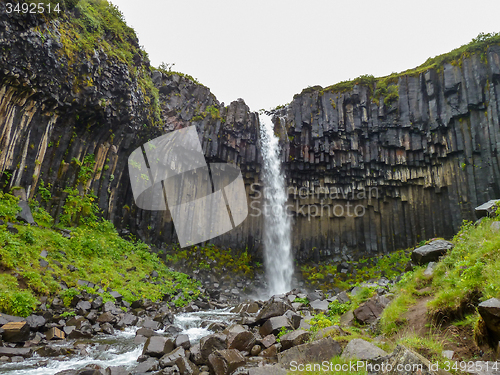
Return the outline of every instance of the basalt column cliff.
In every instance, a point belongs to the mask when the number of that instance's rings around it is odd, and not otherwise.
[[[434,236],[450,237],[465,219],[474,219],[473,208],[484,201],[500,196],[500,173],[498,168],[500,71],[500,47],[496,44],[457,59],[406,74],[380,79],[363,78],[345,85],[307,88],[289,104],[272,112],[276,132],[280,134],[293,218],[293,249],[298,260],[370,255],[407,247]],[[120,21],[103,23],[98,29],[84,17],[90,9],[68,7],[63,16],[48,20],[36,16],[8,15],[0,3],[0,181],[6,191],[19,185],[55,215],[61,211],[70,188],[94,194],[102,214],[125,233],[129,231],[146,241],[161,247],[176,241],[175,229],[168,211],[142,211],[134,205],[128,174],[127,161],[131,151],[161,134],[189,125],[196,125],[208,161],[233,162],[241,168],[249,198],[249,217],[240,227],[214,240],[216,244],[259,252],[262,226],[258,202],[261,188],[258,116],[239,99],[224,107],[206,87],[186,75],[152,69],[134,34],[112,9],[99,9],[92,21],[108,11]],[[39,195],[42,182],[50,197]]]

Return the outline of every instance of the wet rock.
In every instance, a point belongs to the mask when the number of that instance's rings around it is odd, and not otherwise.
[[[286,300],[275,297],[273,297],[265,303],[259,312],[256,319],[258,322],[262,322],[269,319],[269,318],[281,316],[285,314],[289,310],[294,310],[290,303]]]
[[[131,373],[127,370],[125,366],[114,366],[106,368],[105,373],[105,375],[131,375]]]
[[[426,245],[417,248],[412,252],[411,257],[414,264],[422,265],[432,261],[438,261],[441,256],[445,254],[448,250],[452,249],[454,245],[451,242],[443,240],[435,240]]]
[[[0,347],[0,357],[10,357],[8,358],[16,357],[29,358],[33,356],[33,350],[30,348],[16,348],[4,347]]]
[[[66,355],[74,354],[74,350],[64,347],[60,346],[46,345],[36,350],[36,352],[39,356],[46,357],[54,357]]]
[[[314,363],[320,363],[324,361],[330,361],[331,358],[341,354],[342,350],[340,344],[330,337],[293,347],[278,354],[278,362],[284,367],[288,369],[290,368],[290,363],[294,360],[297,364]]]
[[[30,328],[29,324],[25,321],[21,321],[19,322],[10,322],[5,324],[1,327],[3,331],[2,336],[3,341],[16,343],[17,342],[23,342],[29,340],[30,332]]]
[[[245,365],[245,359],[238,350],[234,349],[229,349],[225,350],[217,350],[208,356],[208,364],[212,372],[216,375],[229,375],[233,373],[237,368]]]
[[[240,351],[244,351],[249,352],[256,342],[256,339],[253,333],[249,331],[243,331],[239,332],[232,332],[228,333],[227,338],[227,345],[228,349],[236,349]]]
[[[293,329],[291,324],[286,316],[276,316],[278,317],[273,317],[268,320],[262,325],[260,329],[260,333],[263,337],[268,335],[272,333],[273,334],[278,334],[282,328],[289,330]]]
[[[114,335],[114,330],[113,326],[109,323],[104,323],[100,325],[100,327],[104,333],[110,335]]]
[[[369,360],[374,359],[378,357],[383,357],[389,355],[386,352],[373,344],[362,339],[352,339],[347,345],[344,349],[341,356],[343,358],[351,359],[352,358],[356,358],[360,360]]]
[[[179,371],[181,375],[198,375],[199,371],[195,364],[194,364],[185,357],[180,357],[175,361],[175,365],[179,368]]]
[[[182,347],[178,347],[162,356],[160,360],[160,367],[164,368],[169,366],[173,366],[178,358],[184,357],[186,356],[185,351]]]
[[[158,359],[149,357],[146,361],[145,361],[141,363],[135,368],[134,373],[140,374],[142,373],[156,371],[159,369],[159,363]]]
[[[151,336],[146,342],[144,346],[142,354],[147,355],[153,357],[160,358],[166,354],[171,352],[174,348],[174,344],[173,340],[162,336]]]
[[[227,348],[226,339],[226,335],[218,333],[201,338],[200,343],[200,351],[203,361],[207,361],[210,354],[215,352],[217,350],[223,350]]]
[[[417,353],[399,344],[394,351],[385,362],[386,364],[386,369],[391,369],[391,371],[385,371],[384,375],[412,375],[416,373],[420,375],[445,375],[450,373],[441,369],[439,369],[428,360]]]
[[[311,336],[311,333],[307,331],[301,330],[297,330],[288,333],[284,335],[280,338],[280,342],[282,346],[282,350],[286,350],[294,346],[300,345],[303,344],[309,340]]]
[[[491,298],[483,302],[478,305],[478,311],[486,325],[488,332],[492,337],[492,341],[496,342],[500,341],[500,299],[495,298]]]
[[[181,334],[177,336],[175,340],[175,347],[181,347],[187,350],[191,347],[189,336],[185,334]]]

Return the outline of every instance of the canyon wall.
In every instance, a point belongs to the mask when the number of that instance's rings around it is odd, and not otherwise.
[[[423,240],[438,236],[451,237],[465,219],[474,220],[473,207],[500,195],[500,172],[498,168],[500,71],[500,47],[495,45],[485,50],[419,73],[409,73],[386,81],[390,91],[377,91],[377,82],[355,84],[346,89],[312,87],[295,96],[291,103],[271,112],[276,131],[280,135],[294,224],[293,239],[295,256],[299,261],[369,256],[411,246]],[[137,147],[167,132],[190,125],[196,126],[208,162],[231,162],[241,167],[249,200],[249,218],[236,229],[212,241],[218,245],[244,249],[258,255],[261,251],[260,183],[259,118],[241,99],[226,105],[218,102],[210,90],[189,76],[151,69],[146,56],[138,51],[129,64],[112,57],[100,48],[89,54],[68,55],[63,19],[43,22],[36,18],[8,16],[3,8],[0,17],[0,182],[6,190],[19,185],[27,189],[29,197],[37,199],[55,216],[62,210],[67,194],[64,189],[77,187],[81,192],[93,192],[103,216],[113,222],[123,234],[132,233],[147,242],[163,247],[176,241],[175,229],[169,211],[145,211],[135,207],[128,175],[127,158]],[[92,171],[83,183],[79,175],[87,155],[93,155]],[[51,192],[50,199],[40,200],[41,181]],[[138,48],[138,41],[129,41]]]

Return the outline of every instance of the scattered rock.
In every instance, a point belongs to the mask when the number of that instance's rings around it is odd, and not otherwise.
[[[208,360],[208,364],[212,372],[216,375],[229,375],[233,373],[238,367],[245,365],[245,359],[238,350],[234,349],[229,349],[225,350],[218,350],[209,355]]]
[[[411,254],[411,258],[414,263],[418,265],[422,265],[432,261],[438,261],[441,256],[454,247],[453,243],[443,240],[435,240],[426,245],[420,247],[415,249]]]

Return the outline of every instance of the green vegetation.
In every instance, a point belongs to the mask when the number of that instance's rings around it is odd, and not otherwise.
[[[199,296],[198,283],[181,273],[170,271],[144,243],[138,242],[132,243],[119,237],[112,224],[106,220],[82,221],[78,227],[73,226],[70,239],[63,237],[61,233],[50,228],[52,219],[43,209],[32,203],[34,217],[40,226],[16,226],[18,233],[14,234],[6,229],[6,224],[0,226],[0,269],[5,270],[0,276],[0,312],[26,316],[32,312],[38,302],[36,296],[60,296],[67,306],[74,295],[84,288],[97,295],[98,286],[91,290],[76,284],[79,279],[89,281],[105,289],[108,287],[121,293],[126,301],[130,302],[142,298],[148,298],[154,301],[162,300],[166,296],[178,295],[174,301],[177,306],[181,306]],[[0,217],[4,220],[13,220],[19,210],[16,198],[9,194],[0,193]],[[41,267],[39,260],[42,249],[48,252],[46,259],[51,270]],[[147,281],[153,271],[157,271],[159,275],[156,280],[161,281],[158,286]],[[59,284],[63,280],[71,289],[62,290]],[[101,293],[104,299],[111,300],[109,293]]]
[[[319,265],[303,265],[301,269],[303,277],[308,283],[325,291],[331,290],[333,286],[344,290],[367,281],[384,277],[391,279],[401,274],[410,258],[411,249],[397,251],[377,258],[367,259],[363,258],[356,262],[348,262],[356,271],[355,276],[351,273],[343,274],[337,271],[337,263],[323,263]]]
[[[183,262],[189,270],[209,270],[214,275],[221,276],[229,272],[233,274],[249,277],[253,277],[256,265],[252,260],[251,256],[245,251],[240,253],[229,249],[218,248],[213,244],[208,244],[205,246],[194,246],[181,249],[176,246],[166,255],[166,264],[177,265]]]
[[[324,88],[320,86],[314,86],[306,88],[299,94],[294,95],[294,99],[301,95],[316,92],[321,95],[327,92],[336,93],[341,93],[353,90],[355,85],[361,85],[369,87],[374,93],[373,97],[378,98],[381,96],[389,95],[384,99],[386,105],[397,100],[399,97],[397,93],[397,86],[391,86],[391,84],[397,84],[399,78],[405,76],[417,76],[424,73],[430,69],[434,69],[439,72],[443,69],[444,64],[449,63],[455,66],[461,66],[464,58],[467,58],[474,54],[481,54],[481,61],[487,62],[486,51],[489,46],[496,45],[500,45],[500,33],[480,33],[477,37],[467,44],[455,49],[450,52],[428,59],[426,62],[415,68],[398,73],[394,73],[384,77],[376,78],[372,75],[362,75],[352,80],[344,81],[338,83]]]

